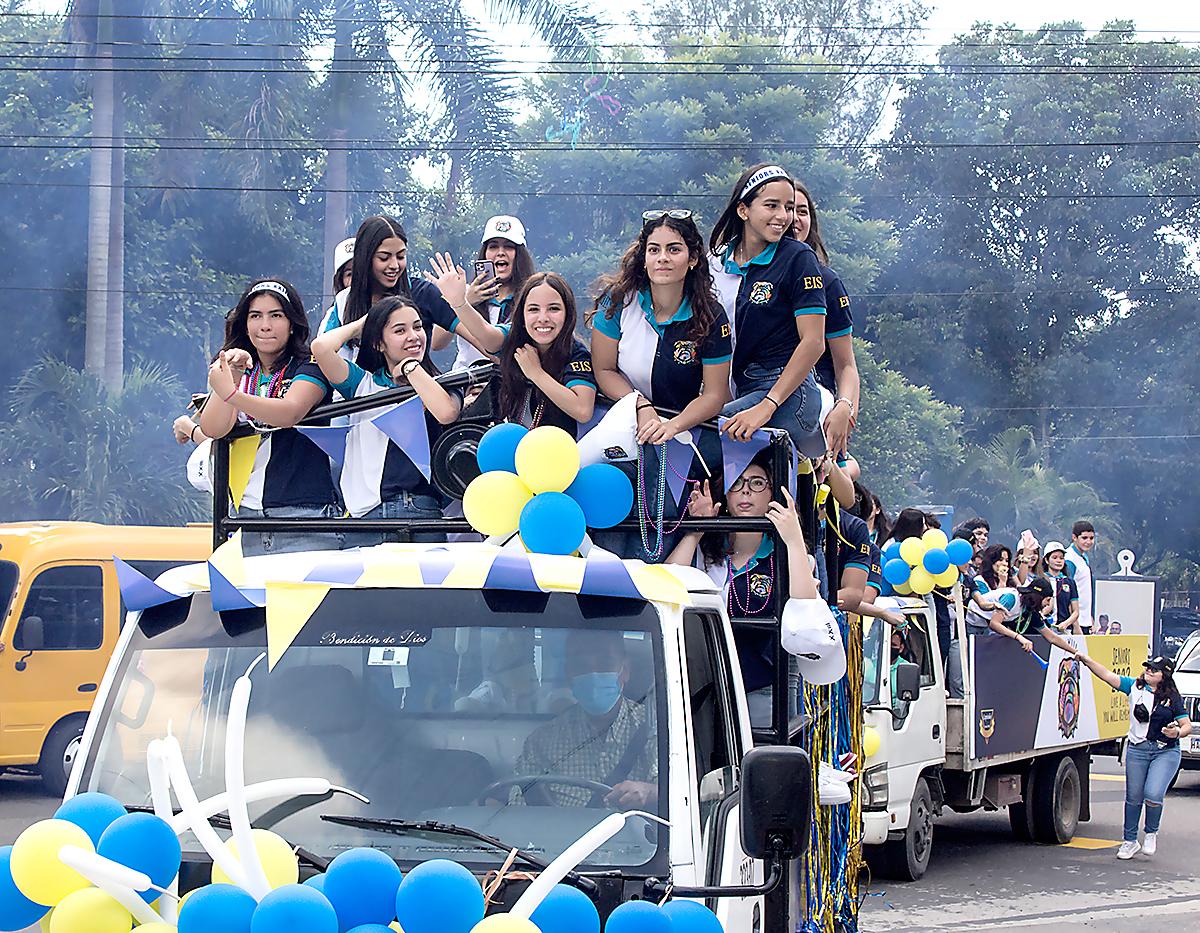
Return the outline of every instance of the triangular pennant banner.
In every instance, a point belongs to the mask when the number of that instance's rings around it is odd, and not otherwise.
[[[314,566],[304,578],[304,582],[315,583],[343,584],[350,585],[358,582],[364,571],[364,565],[361,559],[356,557],[348,557],[320,563]]]
[[[231,443],[229,451],[229,478],[230,494],[235,508],[240,508],[242,498],[252,473],[260,439],[258,435],[254,435],[237,439]]]
[[[681,605],[691,605],[691,598],[685,586],[670,570],[658,565],[644,565],[635,567],[632,572],[632,577],[639,593],[644,599]]]
[[[365,568],[357,583],[359,587],[394,588],[421,588],[424,584],[415,552],[394,550],[380,552]]]
[[[483,587],[490,571],[491,566],[496,556],[496,551],[482,551],[461,554],[450,572],[442,582],[442,588],[479,589]]]
[[[530,591],[540,591],[528,558],[525,554],[513,551],[505,551],[497,555],[490,568],[484,587],[489,588]]]
[[[665,454],[668,464],[666,473],[668,486],[671,492],[672,500],[677,506],[680,502],[682,493],[690,473],[694,452],[690,446],[676,439],[671,439],[665,445]]]
[[[209,564],[217,568],[225,579],[235,585],[242,585],[245,581],[245,570],[242,546],[242,531],[239,529],[226,541],[215,550],[209,559]]]
[[[393,409],[373,419],[372,423],[400,448],[427,480],[431,479],[431,459],[429,438],[425,415],[425,410],[419,397],[414,397],[398,405]]]
[[[530,560],[538,586],[545,591],[553,591],[579,593],[582,585],[586,561],[573,556],[537,554],[531,555]]]
[[[350,426],[299,426],[295,429],[311,441],[318,447],[331,459],[339,464],[344,463],[346,442]]]
[[[269,669],[273,669],[319,606],[329,590],[329,586],[319,584],[297,583],[268,583],[266,590],[266,625]]]
[[[596,556],[586,559],[580,592],[593,595],[603,595],[630,598],[638,598],[640,594],[622,560],[616,558]]]
[[[444,549],[434,549],[421,554],[418,560],[424,585],[437,587],[442,585],[455,566],[456,562],[454,555]]]
[[[724,491],[728,493],[730,487],[741,475],[754,457],[770,443],[770,434],[766,431],[760,430],[755,432],[748,441],[743,442],[734,440],[722,432],[721,439],[723,462]],[[727,419],[722,417],[718,423],[723,427]]]
[[[113,559],[118,581],[120,595],[126,609],[133,611],[139,611],[176,600],[182,597],[163,588],[127,563],[114,555]]]
[[[241,591],[223,575],[210,560],[208,567],[209,573],[209,585],[213,612],[233,611],[254,608],[262,604],[250,598],[253,591]]]

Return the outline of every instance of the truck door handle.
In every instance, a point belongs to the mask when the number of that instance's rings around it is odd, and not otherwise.
[[[940,724],[934,724],[932,728],[932,738],[936,740],[940,737]]]
[[[97,691],[97,683],[86,683],[78,686],[77,690],[81,693],[88,693]]]

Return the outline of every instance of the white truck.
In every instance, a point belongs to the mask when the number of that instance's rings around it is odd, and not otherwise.
[[[958,643],[963,657],[964,698],[949,698],[932,603],[911,596],[880,598],[878,606],[903,613],[909,623],[899,632],[877,619],[864,619],[864,726],[878,735],[878,750],[866,760],[864,770],[864,845],[874,846],[888,875],[912,881],[924,875],[933,851],[934,819],[947,808],[957,812],[1007,807],[1014,834],[1022,840],[1053,844],[1071,841],[1079,822],[1090,819],[1089,772],[1093,754],[1117,754],[1128,716],[1123,696],[1094,682],[1085,668],[1035,635],[1036,658],[1025,654],[1013,640],[975,635]],[[1085,641],[1088,652],[1127,673],[1144,658],[1144,636],[1089,636]]]

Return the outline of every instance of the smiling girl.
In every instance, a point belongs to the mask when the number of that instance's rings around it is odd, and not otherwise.
[[[210,367],[208,381],[212,391],[200,415],[199,428],[206,437],[225,437],[240,420],[280,429],[262,434],[248,481],[235,514],[239,517],[333,517],[336,498],[328,457],[314,443],[292,428],[314,408],[332,398],[330,386],[310,357],[308,344],[309,326],[300,297],[291,284],[277,279],[258,279],[248,287],[227,319],[225,345]],[[330,545],[330,536],[286,535],[277,539],[273,532],[243,535],[243,547],[246,554],[315,549]]]
[[[747,169],[740,177],[710,239],[710,263],[716,288],[732,324],[734,401],[723,410],[730,417],[723,428],[734,440],[747,441],[756,430],[768,425],[786,430],[803,456],[820,457],[827,451],[820,423],[821,398],[812,370],[824,351],[825,292],[818,259],[811,247],[788,236],[795,218],[796,188],[788,172],[778,165],[760,164]]]
[[[572,289],[560,275],[549,271],[532,274],[514,300],[511,322],[494,325],[466,302],[466,275],[447,254],[436,254],[431,264],[433,272],[426,273],[457,313],[461,330],[470,334],[480,349],[497,357],[500,376],[498,420],[510,421],[530,427],[554,425],[577,437],[578,426],[592,418],[597,392],[590,355],[575,337],[576,305]]]
[[[393,295],[376,303],[366,316],[321,335],[312,343],[313,356],[327,379],[346,398],[367,396],[399,386],[411,385],[424,406],[424,428],[431,446],[444,426],[457,420],[463,401],[458,392],[445,390],[436,380],[428,355],[429,348],[424,321],[418,309],[405,299]],[[442,514],[439,494],[407,452],[372,422],[382,414],[376,409],[352,415],[340,483],[347,508],[353,517],[380,518],[436,518]],[[357,338],[360,344],[356,363],[345,360],[339,353],[347,342]],[[383,536],[370,534],[354,544],[378,543]]]

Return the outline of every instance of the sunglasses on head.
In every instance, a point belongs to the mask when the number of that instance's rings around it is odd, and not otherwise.
[[[666,217],[675,220],[683,221],[692,219],[694,216],[694,212],[688,209],[671,209],[669,210],[650,210],[642,212],[642,219],[644,224],[656,221]]]

